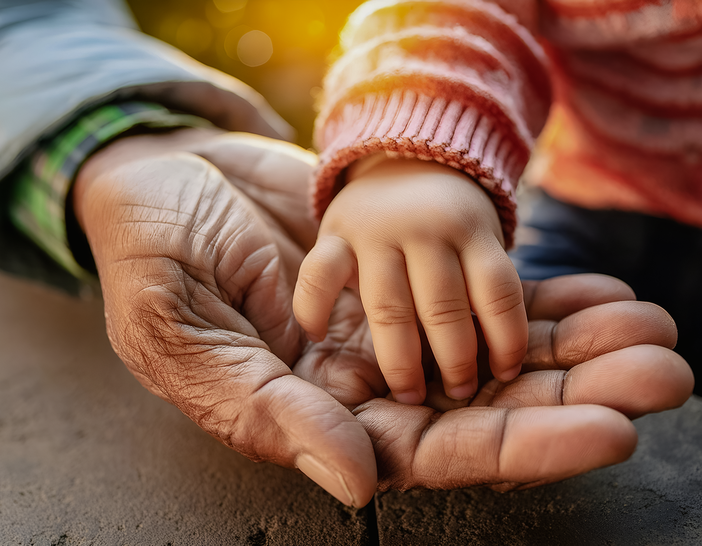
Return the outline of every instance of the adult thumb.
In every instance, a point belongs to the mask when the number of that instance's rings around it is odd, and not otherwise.
[[[225,444],[254,461],[267,461],[286,467],[298,469],[344,504],[356,507],[364,506],[372,499],[377,487],[377,473],[374,451],[369,437],[361,425],[349,411],[325,391],[291,374],[290,369],[265,349],[240,349],[248,354],[239,355],[240,363],[234,366],[229,377],[210,382],[207,394],[199,398],[202,402],[194,404],[192,399],[181,408],[187,414],[202,428]]]

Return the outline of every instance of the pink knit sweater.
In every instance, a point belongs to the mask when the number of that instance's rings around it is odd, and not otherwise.
[[[436,160],[466,172],[480,182],[493,199],[503,223],[506,238],[511,245],[515,224],[515,188],[532,154],[527,177],[561,199],[594,208],[620,208],[673,217],[683,222],[702,226],[702,0],[370,0],[351,17],[342,37],[343,55],[333,66],[325,82],[325,97],[316,128],[316,144],[322,152],[312,195],[319,216],[345,182],[345,167],[362,156],[383,151],[392,156]]]

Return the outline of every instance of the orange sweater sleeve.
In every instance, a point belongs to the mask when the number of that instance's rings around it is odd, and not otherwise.
[[[383,152],[395,157],[413,157],[441,162],[467,173],[481,184],[492,198],[501,217],[506,240],[510,245],[516,221],[514,197],[518,179],[528,160],[536,137],[545,123],[551,101],[551,88],[545,55],[532,33],[536,26],[537,0],[373,0],[363,5],[351,17],[342,35],[343,55],[332,67],[325,81],[324,99],[316,127],[315,141],[321,155],[312,190],[315,213],[321,216],[336,192],[343,186],[345,169],[353,161],[368,154]]]

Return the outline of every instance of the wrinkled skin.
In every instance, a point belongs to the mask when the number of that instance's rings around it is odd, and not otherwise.
[[[74,193],[74,211],[88,238],[102,283],[109,339],[119,356],[147,389],[176,406],[213,437],[252,459],[298,468],[340,500],[354,506],[366,505],[377,489],[422,487],[449,488],[481,484],[507,489],[553,481],[628,459],[636,445],[636,432],[628,418],[680,406],[692,393],[693,377],[688,365],[671,350],[677,335],[670,316],[655,305],[635,302],[629,287],[608,277],[586,276],[524,284],[525,305],[530,319],[530,343],[522,375],[505,385],[483,375],[480,390],[468,407],[444,397],[439,375],[435,372],[424,407],[401,405],[386,398],[389,391],[375,361],[368,326],[356,293],[344,289],[332,314],[327,338],[319,344],[308,343],[292,314],[292,291],[301,261],[315,241],[317,225],[308,218],[306,202],[307,183],[315,157],[291,145],[243,134],[229,134],[216,130],[186,129],[167,134],[120,139],[90,159],[80,172]],[[430,377],[433,367],[430,354],[424,359]],[[479,358],[487,363],[484,347]]]

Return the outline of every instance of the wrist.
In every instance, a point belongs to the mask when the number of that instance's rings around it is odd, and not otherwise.
[[[377,229],[379,225],[384,225],[403,240],[420,230],[447,232],[448,225],[453,225],[455,234],[480,232],[487,236],[490,232],[504,248],[504,236],[498,212],[489,194],[480,184],[462,172],[440,163],[415,159],[397,159],[373,155],[358,165],[353,181],[346,185],[333,200],[323,216],[320,233],[335,234],[354,238],[358,230]]]
[[[123,102],[111,104],[100,105],[82,114],[55,134],[48,136],[38,144],[38,148],[17,171],[9,206],[10,216],[15,226],[56,262],[76,278],[91,280],[94,270],[89,247],[73,212],[80,210],[80,198],[74,202],[74,183],[81,168],[88,158],[101,148],[107,146],[114,140],[135,132],[172,130],[177,127],[188,127],[209,126],[209,122],[193,116],[173,112],[158,104],[141,102]]]
[[[375,167],[388,161],[393,161],[393,159],[389,158],[385,152],[376,153],[366,156],[355,161],[348,167],[347,176],[347,181],[349,182],[356,178],[362,176]]]
[[[428,160],[413,158],[392,157],[383,152],[369,155],[355,161],[349,166],[347,176],[347,183],[364,176],[384,171],[388,167],[399,172],[406,173],[431,176],[431,175],[440,174],[457,177],[481,188],[480,184],[468,174],[452,167],[433,160]]]
[[[464,172],[447,165],[435,161],[412,158],[398,158],[390,157],[383,153],[370,155],[355,162],[349,167],[348,182],[372,179],[372,185],[382,184],[385,179],[392,184],[406,180],[425,180],[427,194],[439,186],[443,180],[459,181],[466,191],[471,192],[475,200],[486,208],[497,212],[489,194],[479,182]],[[374,188],[368,187],[369,192]]]

